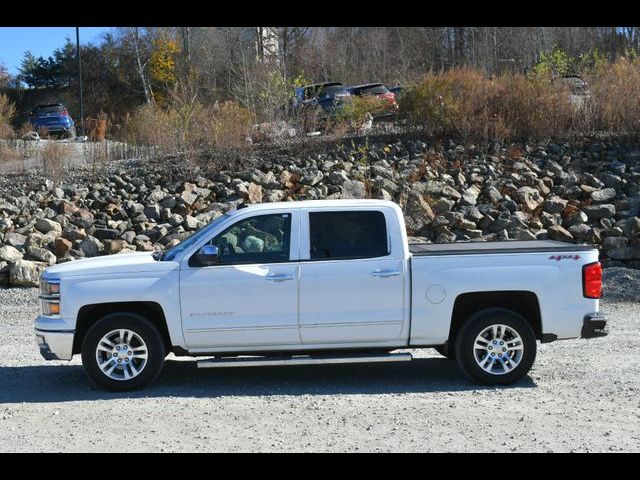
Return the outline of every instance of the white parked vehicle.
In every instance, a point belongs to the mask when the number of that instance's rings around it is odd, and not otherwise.
[[[228,212],[166,252],[138,252],[81,260],[48,267],[40,284],[43,312],[35,321],[36,335],[43,358],[68,360],[79,353],[89,377],[98,385],[115,391],[144,387],[159,374],[167,355],[209,357],[198,362],[198,367],[227,367],[268,365],[400,361],[411,360],[411,355],[393,350],[431,347],[457,362],[466,375],[477,382],[506,385],[523,377],[534,363],[537,342],[606,335],[606,317],[599,312],[602,281],[597,248],[551,241],[525,241],[408,245],[402,210],[392,202],[373,200],[334,200],[260,204]]]

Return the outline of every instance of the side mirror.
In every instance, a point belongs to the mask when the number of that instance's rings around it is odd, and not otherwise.
[[[200,248],[197,254],[197,261],[200,266],[210,266],[215,265],[218,261],[218,248],[214,245],[205,245]]]

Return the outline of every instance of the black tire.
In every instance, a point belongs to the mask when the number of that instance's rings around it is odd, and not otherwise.
[[[537,347],[535,335],[529,323],[521,316],[515,312],[507,309],[492,308],[480,311],[470,317],[462,326],[457,336],[455,350],[458,364],[465,375],[473,381],[480,383],[494,385],[501,385],[513,383],[525,376],[531,368],[535,360]],[[496,373],[487,372],[478,364],[475,357],[476,351],[474,345],[478,336],[482,331],[495,324],[504,325],[515,331],[521,337],[523,349],[519,361],[513,370],[502,373],[506,368],[496,363]],[[490,358],[488,363],[496,361]]]
[[[149,384],[158,376],[162,369],[166,355],[166,351],[163,339],[157,328],[147,319],[139,315],[126,312],[120,312],[107,315],[98,321],[89,329],[83,341],[81,351],[82,363],[89,377],[97,386],[114,391],[128,391],[142,388]],[[104,336],[117,329],[127,329],[140,336],[146,345],[147,355],[146,363],[137,375],[127,380],[114,379],[104,373],[99,366],[96,352],[99,343]]]
[[[435,350],[443,356],[450,360],[456,360],[455,349],[450,347],[448,343],[443,345],[436,347],[435,346]]]

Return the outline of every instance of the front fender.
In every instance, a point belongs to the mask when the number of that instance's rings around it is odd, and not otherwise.
[[[98,277],[63,277],[61,283],[61,320],[69,330],[75,330],[80,310],[84,307],[92,305],[106,303],[151,302],[157,303],[162,309],[166,318],[167,326],[172,345],[183,346],[184,342],[182,331],[179,295],[179,270],[163,272],[161,277],[153,273],[136,273],[126,277],[119,275],[102,275]]]

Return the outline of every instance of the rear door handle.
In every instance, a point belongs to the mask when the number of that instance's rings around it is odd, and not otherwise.
[[[279,282],[296,279],[294,274],[270,274],[265,277],[265,279],[269,281]]]
[[[373,272],[372,271],[371,275],[377,277],[385,278],[390,277],[397,276],[401,275],[399,271],[385,270],[377,270]]]

